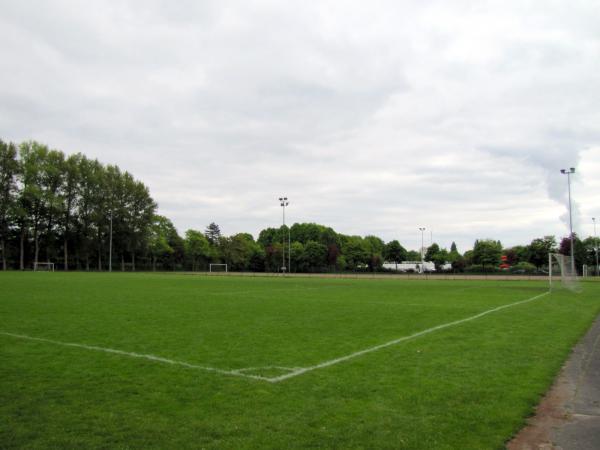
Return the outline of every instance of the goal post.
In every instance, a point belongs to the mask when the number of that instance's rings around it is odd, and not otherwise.
[[[54,263],[50,262],[34,262],[34,271],[47,271],[54,272]]]
[[[572,291],[579,291],[580,289],[577,273],[573,271],[573,265],[571,260],[572,256],[555,253],[549,253],[548,269],[549,277],[549,287],[551,291],[556,285],[557,281],[561,281],[561,286]]]
[[[215,264],[211,263],[210,265],[209,263],[209,271],[210,273],[217,272],[223,272],[227,273],[228,271],[228,265],[226,264]]]

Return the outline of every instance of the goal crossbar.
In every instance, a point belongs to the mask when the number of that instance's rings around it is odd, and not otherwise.
[[[34,262],[34,271],[45,270],[54,272],[54,263],[50,262]]]
[[[210,265],[209,263],[209,272],[213,273],[213,267],[223,267],[225,272],[228,272],[228,266],[227,264],[219,263],[220,264],[215,263],[211,263]]]

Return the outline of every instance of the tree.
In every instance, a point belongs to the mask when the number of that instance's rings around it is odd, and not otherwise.
[[[186,231],[184,244],[185,246],[186,255],[191,258],[192,266],[192,271],[196,270],[198,261],[202,258],[207,259],[210,257],[211,253],[210,244],[205,235],[198,231],[190,229]]]
[[[542,238],[538,238],[533,240],[528,247],[528,262],[529,262],[535,265],[537,269],[544,265],[548,264],[548,257],[549,253],[556,252],[556,240],[554,236],[545,236]]]
[[[430,260],[433,262],[437,271],[440,271],[444,265],[448,262],[449,262],[449,254],[447,250],[445,249],[440,249],[440,250],[432,255]]]
[[[43,173],[45,163],[48,153],[48,148],[33,141],[20,144],[20,151],[22,170],[22,188],[19,198],[19,212],[21,228],[20,253],[20,269],[24,271],[24,247],[25,239],[29,231],[33,231],[34,245],[34,267],[37,263],[39,254],[39,236],[41,225],[46,213],[45,206],[44,178]]]
[[[440,252],[440,248],[438,244],[437,243],[433,243],[430,247],[427,248],[424,258],[427,261],[433,261],[434,257],[434,255]]]
[[[83,157],[80,153],[68,157],[64,162],[62,167],[63,173],[63,185],[61,191],[61,206],[63,234],[64,270],[69,271],[69,261],[68,244],[72,225],[72,221],[77,199],[79,196],[81,177],[80,165]]]
[[[384,257],[387,261],[394,262],[396,266],[397,271],[397,264],[401,261],[406,260],[407,254],[407,250],[396,240],[392,240],[386,244],[384,250],[384,254],[383,252]]]
[[[308,267],[306,256],[304,250],[304,245],[299,242],[292,242],[291,247],[290,254],[291,268],[289,268],[295,272],[303,272],[307,271]]]
[[[2,255],[2,266],[3,270],[7,270],[6,252],[6,245],[9,229],[9,218],[14,212],[16,205],[16,183],[19,172],[19,163],[17,159],[17,149],[15,144],[11,143],[6,143],[0,140],[0,251]]]
[[[587,252],[584,244],[579,238],[576,233],[573,233],[573,244],[575,264],[574,263],[576,272],[580,272],[581,267],[586,263]],[[570,237],[564,237],[561,241],[559,247],[559,253],[569,256],[571,255],[571,241]]]
[[[204,234],[206,238],[211,245],[216,246],[219,244],[219,240],[221,237],[221,233],[220,228],[216,223],[212,222],[207,226],[207,227]]]
[[[362,238],[358,236],[350,236],[342,249],[342,253],[344,254],[348,269],[353,270],[369,263],[370,257],[370,249],[365,244]]]
[[[486,266],[498,266],[500,263],[502,252],[502,246],[500,242],[489,239],[482,240],[476,240],[474,245],[472,258],[474,264],[481,264],[484,272]]]
[[[174,230],[173,225],[170,220],[163,216],[155,215],[153,218],[153,222],[149,230],[148,247],[152,260],[152,265],[153,271],[156,271],[156,264],[158,260],[168,257],[174,253],[174,249],[169,242],[172,238],[172,234]]]
[[[307,265],[308,265],[308,270],[312,272],[319,272],[326,266],[327,247],[320,243],[313,241],[308,241],[304,248],[304,253]]]
[[[407,250],[406,260],[409,261],[421,261],[421,256],[420,252],[413,250],[409,250],[408,252]]]
[[[594,267],[594,273],[598,273],[597,262],[597,252],[600,246],[600,238],[591,236],[583,240],[583,245],[585,249],[586,253],[586,264],[590,267]]]

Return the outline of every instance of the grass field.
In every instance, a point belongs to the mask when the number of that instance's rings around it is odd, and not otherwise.
[[[558,290],[548,295],[545,282],[437,281],[215,277],[163,274],[0,273],[0,448],[335,448],[498,449],[519,429],[551,382],[571,348],[600,311],[600,283],[586,283],[581,294]]]

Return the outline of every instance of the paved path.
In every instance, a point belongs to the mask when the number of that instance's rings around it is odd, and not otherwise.
[[[537,408],[536,414],[529,423],[506,447],[510,450],[600,450],[600,316],[599,316],[583,339],[578,344],[551,389]]]

